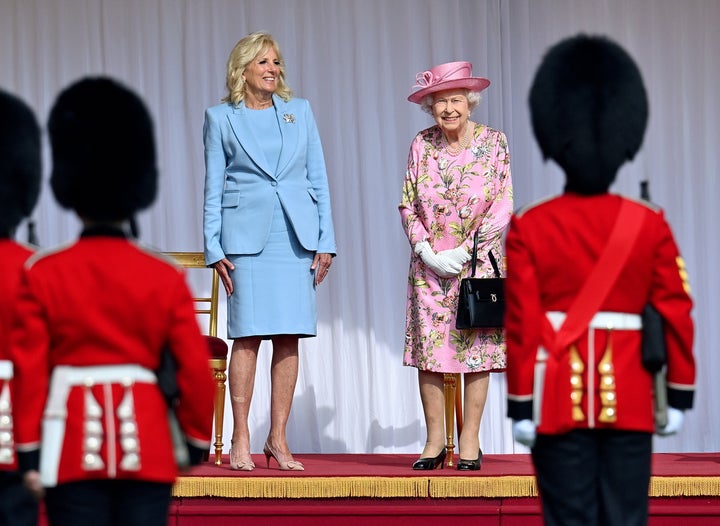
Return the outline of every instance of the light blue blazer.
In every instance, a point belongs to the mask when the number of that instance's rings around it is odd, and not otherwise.
[[[273,100],[282,138],[282,147],[277,168],[265,158],[260,142],[251,128],[244,101],[236,107],[227,102],[206,109],[203,131],[206,167],[203,221],[205,262],[210,265],[222,259],[227,254],[255,254],[262,251],[268,241],[275,202],[279,199],[301,245],[309,251],[335,254],[336,250],[326,169],[320,138],[309,102],[305,99],[295,98],[286,102],[274,94]]]

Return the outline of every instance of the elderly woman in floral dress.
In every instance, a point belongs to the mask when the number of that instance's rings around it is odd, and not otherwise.
[[[433,469],[444,466],[446,456],[444,414],[444,373],[464,373],[464,426],[459,438],[459,470],[479,470],[482,462],[482,452],[479,442],[479,430],[489,384],[489,373],[503,371],[506,365],[504,333],[502,329],[457,330],[455,324],[460,279],[469,275],[474,232],[479,229],[477,275],[490,277],[493,273],[487,254],[491,250],[500,259],[504,233],[512,213],[512,187],[507,139],[502,132],[470,120],[471,113],[480,101],[480,92],[490,84],[488,79],[473,76],[470,62],[452,62],[439,65],[417,76],[418,88],[407,98],[432,115],[436,125],[422,131],[412,141],[399,211],[404,229],[413,250],[409,268],[404,364],[418,368],[420,393],[427,427],[427,440],[421,456],[413,465],[413,469]]]

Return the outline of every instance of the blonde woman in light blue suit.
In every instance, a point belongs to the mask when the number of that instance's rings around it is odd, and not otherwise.
[[[326,170],[318,131],[308,100],[291,97],[291,92],[285,81],[284,66],[277,42],[267,33],[257,32],[246,36],[236,44],[229,57],[226,84],[229,92],[222,104],[206,109],[204,128],[205,163],[204,238],[206,264],[217,269],[228,295],[228,338],[234,339],[229,368],[229,383],[234,423],[230,454],[231,468],[250,472],[255,466],[251,456],[248,417],[253,390],[258,351],[263,338],[272,341],[270,430],[263,450],[268,468],[272,457],[282,470],[304,470],[303,464],[294,460],[287,443],[286,430],[298,373],[298,339],[316,335],[317,316],[315,290],[326,277],[336,251]]]

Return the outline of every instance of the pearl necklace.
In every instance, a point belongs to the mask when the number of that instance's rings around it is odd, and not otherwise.
[[[443,143],[443,149],[450,155],[454,157],[458,155],[467,148],[470,142],[474,128],[474,123],[467,121],[465,133],[463,137],[459,142],[458,146],[454,148],[450,146],[444,133],[443,133],[442,137]]]

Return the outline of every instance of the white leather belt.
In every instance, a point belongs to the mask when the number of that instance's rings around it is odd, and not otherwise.
[[[639,314],[635,314],[615,312],[604,312],[600,311],[594,315],[589,324],[589,328],[598,329],[629,330],[640,330],[642,327],[642,319]],[[545,313],[556,331],[560,328],[566,317],[566,313],[555,311]]]
[[[141,383],[157,383],[155,372],[134,364],[123,365],[93,366],[80,367],[76,366],[57,366],[53,369],[48,397],[43,418],[42,429],[42,439],[40,459],[40,467],[41,481],[45,487],[54,487],[57,483],[59,463],[64,437],[67,414],[67,399],[72,387],[80,385],[108,384],[119,383],[128,385],[136,382]]]

